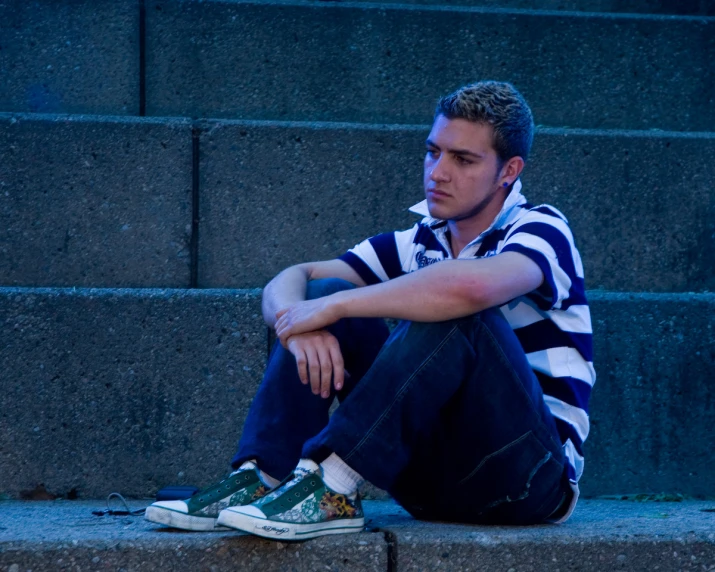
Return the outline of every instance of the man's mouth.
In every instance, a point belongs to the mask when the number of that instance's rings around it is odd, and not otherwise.
[[[433,198],[440,198],[449,197],[450,195],[440,190],[436,189],[428,189],[427,192],[427,196]]]

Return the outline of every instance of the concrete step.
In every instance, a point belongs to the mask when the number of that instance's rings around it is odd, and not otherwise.
[[[0,507],[0,569],[15,572],[31,569],[35,572],[62,570],[130,570],[134,571],[165,570],[218,571],[240,570],[255,571],[273,570],[280,571],[369,571],[388,570],[388,544],[383,533],[363,533],[325,537],[302,543],[277,543],[234,532],[187,533],[158,526],[147,521],[142,517],[95,517],[90,511],[105,509],[104,501],[76,502],[67,501],[23,503],[5,501]],[[132,509],[144,507],[151,501],[129,501]],[[400,510],[389,503],[395,514]]]
[[[601,572],[609,570],[657,570],[661,571],[711,570],[715,562],[715,517],[711,511],[715,506],[713,502],[660,503],[656,502],[625,502],[582,499],[571,518],[566,524],[525,527],[484,527],[418,522],[384,504],[373,503],[376,525],[394,543],[392,554],[399,570],[437,570],[441,569],[467,571],[521,570],[572,570]]]
[[[534,4],[519,0],[496,7],[496,0],[485,0],[478,6],[321,2],[271,2],[146,0],[146,4],[132,0],[88,2],[44,0],[31,4],[17,0],[6,0],[0,7],[0,72],[0,111],[62,112],[67,113],[176,115],[194,117],[417,123],[429,121],[437,97],[467,82],[485,78],[513,81],[531,102],[538,124],[563,127],[715,131],[714,83],[715,36],[712,4],[702,0],[678,3],[672,10],[701,16],[685,17],[532,10]],[[535,7],[598,10],[671,11],[672,1],[592,0],[586,2],[543,0]]]
[[[335,257],[370,235],[412,226],[418,218],[405,210],[422,198],[422,159],[428,126],[232,121],[195,122],[192,146],[192,125],[188,120],[24,114],[0,114],[0,217],[9,222],[0,228],[0,285],[18,286],[188,287],[193,269],[201,287],[261,287],[283,268],[298,262]],[[585,262],[587,287],[628,291],[715,291],[715,237],[712,226],[715,214],[711,181],[715,179],[715,134],[687,134],[671,132],[541,129],[536,136],[533,153],[524,175],[525,193],[533,204],[549,202],[567,214]],[[192,256],[192,174],[199,213]]]
[[[422,198],[422,164],[428,127],[226,122],[208,124],[201,141],[201,247],[198,264],[199,284],[212,287],[262,286],[283,268],[295,262],[335,257],[365,238],[381,232],[411,227],[418,218],[405,210]],[[715,204],[711,181],[715,180],[715,135],[699,134],[543,129],[537,133],[532,157],[524,175],[524,193],[533,204],[549,202],[568,216],[585,263],[587,287],[631,291],[715,291],[715,238],[712,222],[715,218]]]
[[[691,16],[715,16],[715,5],[709,0],[533,0],[449,0],[443,3],[452,6],[463,6],[506,9],[519,9],[565,11],[594,12],[654,14]],[[419,5],[437,5],[436,0],[399,0],[398,4]],[[293,4],[296,0],[253,0],[254,3],[266,3],[271,4],[284,3]],[[353,3],[386,3],[379,0],[348,0]],[[328,0],[338,2],[343,2],[343,0]]]
[[[230,1],[197,1],[147,0],[146,84],[147,114],[237,118],[402,123],[422,123],[430,120],[437,97],[469,81],[486,78],[512,81],[531,103],[538,124],[560,127],[691,130],[715,130],[715,71],[710,63],[715,59],[715,18],[548,12],[467,7],[361,3],[303,2],[272,4]]]
[[[116,489],[138,497],[151,494],[170,481],[207,483],[224,473],[251,400],[261,378],[267,354],[267,332],[261,317],[258,291],[50,289],[2,289],[0,307],[0,369],[3,373],[0,411],[0,491],[16,496],[42,482],[50,492],[96,498]]]
[[[97,499],[115,490],[136,497],[150,496],[167,483],[206,485],[225,473],[254,392],[261,378],[267,352],[267,333],[259,315],[259,291],[217,290],[133,290],[1,288],[0,293],[0,396],[0,492],[14,498],[31,497],[45,489],[54,495]],[[715,419],[712,370],[715,365],[714,294],[625,294],[590,291],[598,380],[590,408],[593,430],[586,444],[586,470],[581,484],[584,495],[667,491],[707,497],[715,488],[715,458],[707,453]]]
[[[461,525],[415,521],[391,501],[366,501],[365,510],[368,521],[365,533],[318,538],[300,543],[273,542],[235,532],[185,533],[155,526],[140,517],[94,517],[90,511],[105,508],[102,502],[63,501],[26,503],[2,502],[0,509],[3,520],[0,529],[0,566],[9,572],[69,569],[180,570],[288,570],[297,571],[417,570],[438,569],[468,571],[517,570],[578,570],[596,572],[607,570],[660,571],[711,570],[715,563],[713,502],[645,503],[582,500],[567,524],[520,527]],[[132,508],[146,506],[147,502],[131,501]]]
[[[20,0],[2,0],[0,7],[0,111],[15,111],[113,114],[118,115],[137,115],[140,111],[140,18],[139,3],[135,0],[37,0],[31,3]]]
[[[192,227],[192,144],[190,123],[184,120],[158,120],[73,116],[17,116],[0,113],[0,216],[4,222],[0,231],[0,265],[3,284],[17,285],[157,287],[188,287],[190,282],[190,243]]]

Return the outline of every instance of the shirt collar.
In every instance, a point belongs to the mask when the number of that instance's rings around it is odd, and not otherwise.
[[[526,198],[521,194],[522,184],[519,178],[514,183],[514,184],[501,209],[488,228],[466,246],[465,249],[469,246],[480,241],[488,234],[494,230],[503,226],[509,218],[514,208],[526,203]],[[409,211],[424,216],[422,223],[428,226],[434,230],[444,232],[446,229],[445,221],[430,216],[427,205],[426,199],[409,208]]]

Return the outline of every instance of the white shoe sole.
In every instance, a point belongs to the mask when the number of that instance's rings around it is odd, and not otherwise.
[[[161,507],[153,506],[148,506],[145,512],[145,519],[151,522],[164,525],[175,528],[192,531],[226,531],[230,529],[217,525],[217,518],[194,516],[184,513]]]
[[[346,519],[341,519],[319,523],[311,524],[278,522],[225,509],[219,513],[217,524],[266,538],[280,540],[303,540],[331,534],[341,534],[361,532],[364,528],[364,518]]]

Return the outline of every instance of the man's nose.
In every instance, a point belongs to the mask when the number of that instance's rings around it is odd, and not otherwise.
[[[429,174],[430,179],[436,182],[444,182],[449,180],[449,174],[447,166],[443,156],[435,161],[431,167]]]

